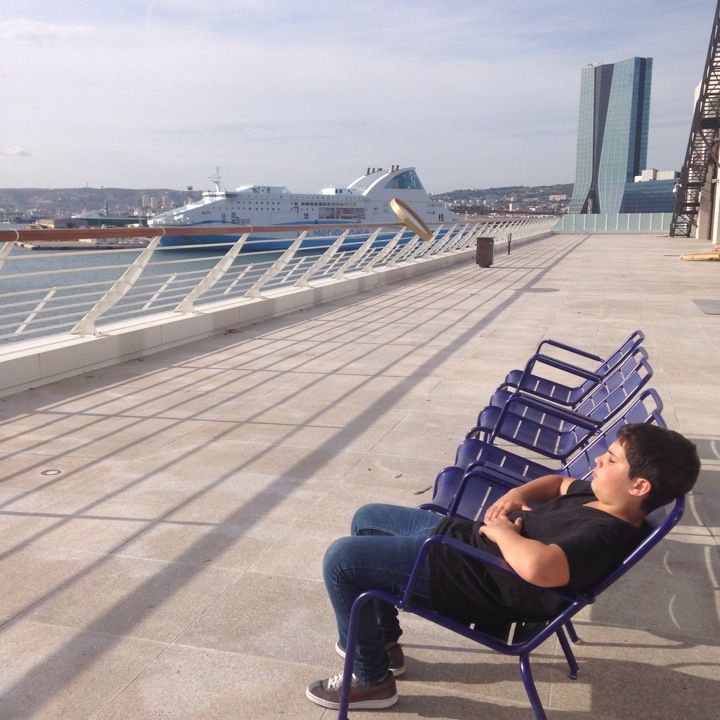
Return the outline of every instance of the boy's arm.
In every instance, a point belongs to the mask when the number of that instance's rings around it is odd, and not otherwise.
[[[518,518],[514,523],[504,514],[485,521],[478,532],[497,544],[502,553],[503,557],[518,575],[528,582],[541,587],[562,587],[568,584],[570,579],[569,563],[563,550],[557,544],[549,544],[523,537],[520,533],[522,529],[522,519]]]
[[[514,488],[506,493],[487,509],[484,519],[486,523],[491,520],[503,516],[514,510],[529,509],[529,505],[533,503],[541,503],[552,499],[557,496],[566,494],[568,488],[574,479],[566,476],[552,475],[546,475]]]

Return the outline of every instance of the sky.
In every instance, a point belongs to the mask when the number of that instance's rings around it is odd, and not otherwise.
[[[433,0],[357,0],[351,3],[314,0],[3,0],[0,5],[0,187],[48,187],[209,188],[217,167],[227,188],[253,183],[286,185],[294,193],[348,184],[371,167],[415,166],[429,192],[439,193],[461,188],[574,182],[581,67],[641,56],[654,58],[647,165],[663,169],[681,169],[692,117],[694,89],[702,77],[716,0]]]

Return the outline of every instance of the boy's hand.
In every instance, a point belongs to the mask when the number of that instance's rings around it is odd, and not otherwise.
[[[487,509],[484,519],[486,523],[491,520],[504,516],[515,510],[531,510],[520,497],[520,493],[515,489],[509,491]]]
[[[485,525],[481,525],[479,530],[480,534],[485,536],[492,541],[498,543],[500,537],[509,533],[521,534],[523,523],[522,518],[517,518],[514,522],[509,519],[505,513],[494,517],[488,520],[486,516]]]

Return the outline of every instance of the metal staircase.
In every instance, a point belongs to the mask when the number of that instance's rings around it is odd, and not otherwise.
[[[685,159],[676,193],[675,206],[670,229],[670,235],[678,237],[690,237],[697,226],[701,192],[706,183],[710,163],[718,164],[718,132],[720,128],[720,0],[719,0],[715,13],[708,53],[699,95],[695,108]]]

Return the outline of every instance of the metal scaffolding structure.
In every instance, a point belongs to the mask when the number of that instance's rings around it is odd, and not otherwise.
[[[699,94],[696,104],[685,158],[676,194],[675,206],[669,235],[680,237],[689,237],[697,227],[702,191],[706,184],[711,163],[716,167],[718,163],[718,132],[720,128],[720,0],[715,13],[706,62]]]

